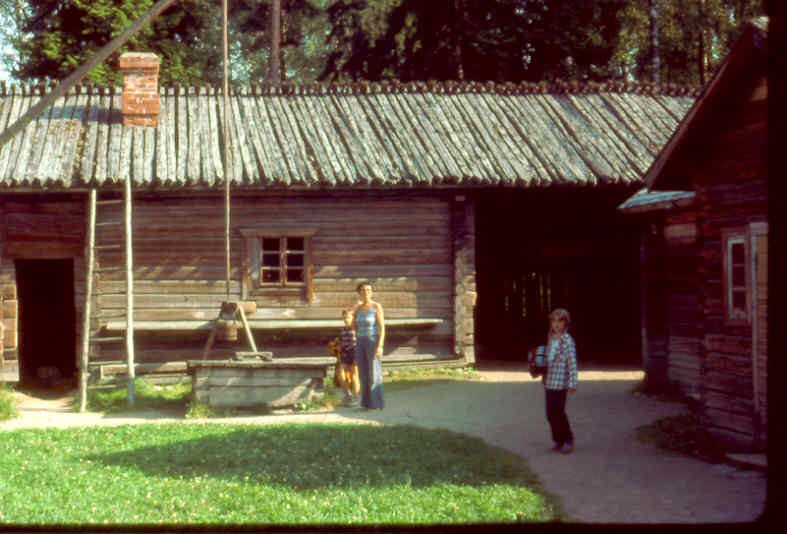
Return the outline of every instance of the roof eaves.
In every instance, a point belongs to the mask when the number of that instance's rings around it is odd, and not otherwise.
[[[655,189],[661,187],[665,169],[683,146],[690,141],[700,124],[710,119],[713,114],[712,110],[717,102],[723,98],[731,82],[739,76],[747,59],[754,49],[764,50],[767,33],[768,17],[761,17],[748,22],[744,31],[712,79],[688,111],[667,143],[654,160],[643,178],[648,189]],[[663,186],[672,189],[681,186],[688,187],[688,184],[671,183]]]
[[[646,188],[642,188],[616,208],[618,211],[629,214],[662,211],[679,208],[684,208],[690,206],[694,201],[696,197],[696,193],[692,191],[651,191]]]

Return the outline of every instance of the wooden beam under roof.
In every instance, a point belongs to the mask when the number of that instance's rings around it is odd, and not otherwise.
[[[48,94],[44,96],[21,117],[0,134],[0,148],[22,130],[46,109],[53,104],[56,99],[66,94],[69,89],[78,83],[94,68],[124,44],[140,30],[148,24],[161,13],[178,0],[159,0],[156,4],[132,23],[129,27],[99,50],[64,80],[53,88]]]

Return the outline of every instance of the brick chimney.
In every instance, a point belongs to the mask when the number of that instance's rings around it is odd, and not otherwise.
[[[149,126],[156,127],[160,111],[160,100],[158,88],[159,59],[155,53],[129,52],[121,55],[119,59],[119,68],[124,77],[124,84],[122,96],[122,113],[124,125]]]

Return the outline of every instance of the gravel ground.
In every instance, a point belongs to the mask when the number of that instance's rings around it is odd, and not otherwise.
[[[766,493],[766,475],[755,471],[741,470],[723,464],[717,465],[670,453],[636,440],[635,428],[659,418],[680,413],[683,406],[631,394],[631,389],[642,377],[642,371],[581,371],[578,391],[569,397],[567,411],[575,436],[575,453],[568,455],[550,453],[551,440],[544,413],[543,389],[540,382],[520,370],[481,371],[482,381],[447,381],[389,391],[386,396],[386,409],[379,412],[362,412],[352,408],[339,408],[334,411],[213,419],[209,421],[255,424],[272,424],[286,422],[366,422],[370,424],[409,424],[431,428],[442,428],[483,438],[488,443],[505,448],[524,457],[547,491],[561,498],[565,510],[574,521],[601,523],[704,523],[753,521],[763,512]],[[20,418],[0,423],[0,431],[37,427],[62,427],[92,425],[115,425],[170,421],[205,422],[168,417],[154,412],[114,415],[71,413],[68,399],[42,400],[20,395]]]

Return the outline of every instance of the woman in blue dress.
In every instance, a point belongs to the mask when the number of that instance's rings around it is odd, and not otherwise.
[[[382,357],[385,334],[384,315],[382,306],[372,299],[373,291],[370,282],[363,282],[356,287],[360,300],[354,310],[353,327],[356,333],[356,350],[355,354],[358,367],[361,390],[361,407],[365,409],[384,409],[384,403],[382,373]]]

